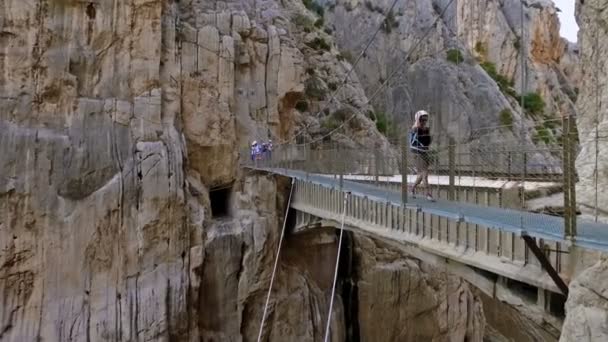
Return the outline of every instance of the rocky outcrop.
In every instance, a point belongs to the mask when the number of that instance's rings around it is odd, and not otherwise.
[[[261,301],[268,284],[284,205],[285,185],[265,176],[240,173],[238,148],[253,139],[272,137],[278,141],[292,138],[310,112],[296,113],[292,99],[305,93],[308,51],[303,51],[297,37],[291,39],[281,5],[274,1],[265,1],[266,12],[258,13],[244,1],[209,7],[208,3],[112,1],[97,2],[43,1],[32,4],[11,0],[0,7],[0,204],[0,337],[3,341],[58,340],[240,340],[253,338],[262,311]],[[273,339],[284,341],[312,335],[322,319],[298,308],[295,316],[279,314],[272,317]],[[297,302],[304,306],[317,302],[320,313],[326,310],[324,286],[306,285],[295,269],[276,285],[298,293]],[[344,135],[351,144],[370,139],[386,144],[365,115],[356,114],[360,126],[347,126]],[[365,104],[364,94],[354,77],[342,95]],[[346,68],[331,51],[314,52],[335,68]],[[286,331],[280,327],[299,321],[298,331]],[[295,299],[286,295],[282,300],[288,303]]]
[[[589,268],[579,275],[569,286],[570,292],[566,306],[567,316],[562,331],[560,342],[589,341],[602,341],[608,339],[608,290],[605,285],[608,284],[608,260],[604,258],[595,265]]]
[[[543,143],[536,138],[541,120],[574,114],[575,87],[578,76],[576,49],[559,36],[559,23],[553,2],[542,0],[527,2],[524,9],[525,41],[521,39],[520,1],[460,1],[454,2],[421,0],[397,4],[392,13],[387,13],[392,1],[371,2],[367,1],[338,0],[328,8],[328,26],[334,29],[340,49],[356,56],[379,26],[383,26],[370,50],[357,65],[358,75],[368,92],[374,92],[391,74],[395,75],[381,96],[374,101],[375,110],[387,112],[401,125],[409,125],[417,109],[426,108],[433,113],[433,128],[440,137],[454,136],[464,140],[477,138],[488,132],[479,128],[501,126],[510,120],[501,119],[501,112],[509,113],[514,125],[500,131],[494,130],[489,140],[499,138],[502,142],[527,141],[534,144]],[[542,115],[521,110],[519,102],[521,93],[538,92],[546,104]],[[528,55],[526,81],[522,92],[522,76],[521,49],[522,45]],[[558,123],[551,126],[555,138],[560,135]],[[408,61],[398,70],[404,59]]]
[[[582,211],[587,214],[594,215],[597,207],[599,219],[608,222],[608,193],[602,190],[608,186],[608,156],[606,152],[608,145],[605,132],[608,125],[608,103],[604,100],[608,95],[608,89],[605,85],[608,79],[608,60],[604,57],[608,55],[608,24],[608,12],[603,10],[608,4],[605,0],[589,0],[585,1],[577,1],[577,20],[580,26],[579,41],[581,56],[582,72],[579,98],[577,102],[578,113],[577,124],[580,140],[580,151],[576,160],[576,168],[579,178],[577,186],[577,203]]]
[[[0,215],[0,340],[7,341],[49,340],[250,341],[256,338],[273,265],[289,186],[286,180],[240,170],[241,151],[251,140],[273,138],[275,142],[320,141],[325,138],[346,146],[373,146],[394,153],[371,119],[376,116],[364,90],[374,78],[385,77],[389,71],[350,73],[349,57],[337,50],[329,28],[298,0],[162,1],[40,1],[33,4],[11,0],[0,6]],[[333,340],[342,340],[354,331],[367,339],[482,340],[485,323],[479,299],[465,282],[366,238],[357,239],[357,329],[345,318],[352,305],[339,290],[331,323]],[[413,56],[411,68],[388,96],[391,105],[408,110],[431,103],[449,114],[440,114],[441,128],[457,127],[470,131],[495,121],[499,110],[516,107],[467,54],[467,62],[457,66],[427,56],[452,41],[447,23],[432,33],[431,41]],[[286,241],[284,257],[280,263],[263,337],[271,341],[320,341],[324,333],[332,273],[326,263],[336,255],[335,233]],[[415,31],[436,16],[431,2],[409,3],[401,16],[416,14]],[[379,44],[400,51],[413,46],[415,36],[404,34],[398,41],[382,38]],[[357,0],[335,7],[335,13],[359,10]],[[364,38],[368,32],[353,24],[349,34]],[[385,66],[403,56],[386,52]],[[461,112],[488,114],[475,121]],[[436,92],[452,100],[436,104]],[[459,93],[462,84],[479,91]],[[367,56],[362,65],[373,65]],[[412,92],[403,97],[401,88]]]
[[[404,341],[443,341],[447,340],[462,341],[483,341],[485,321],[480,300],[471,290],[470,286],[461,279],[434,267],[429,266],[403,254],[381,242],[362,236],[355,236],[354,241],[356,259],[358,302],[359,330],[361,340]]]

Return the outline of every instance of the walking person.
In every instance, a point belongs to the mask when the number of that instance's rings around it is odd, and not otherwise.
[[[422,183],[422,187],[426,190],[426,198],[430,201],[435,201],[431,194],[428,181],[428,177],[430,162],[430,153],[429,148],[432,141],[428,124],[429,117],[429,113],[423,110],[421,110],[415,113],[415,121],[409,133],[409,146],[412,153],[416,170],[417,176],[416,180],[412,188],[412,196],[416,199],[416,191],[418,186]]]
[[[255,161],[256,152],[257,146],[257,141],[253,141],[250,148],[250,152],[251,160],[254,161]]]
[[[273,145],[272,140],[268,140],[267,147],[267,156],[268,160],[271,160],[272,158]]]

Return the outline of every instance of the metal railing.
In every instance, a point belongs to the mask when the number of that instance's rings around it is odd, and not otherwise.
[[[474,131],[465,139],[457,139],[440,137],[434,140],[428,159],[429,186],[425,191],[436,192],[439,187],[447,187],[448,199],[458,201],[456,188],[464,186],[472,189],[472,193],[483,193],[487,188],[508,186],[517,188],[519,192],[520,209],[525,209],[528,197],[526,191],[543,193],[537,189],[561,187],[564,193],[563,200],[565,223],[565,236],[576,236],[576,199],[574,187],[577,178],[574,166],[574,156],[576,152],[576,137],[573,133],[567,117],[564,121],[560,139],[555,139],[535,144],[528,139],[514,139],[512,132],[504,129]],[[253,156],[249,147],[241,151],[241,165],[256,168],[299,170],[308,174],[323,174],[337,177],[358,175],[364,178],[359,181],[371,181],[377,184],[383,179],[399,176],[403,202],[407,201],[412,183],[419,172],[417,168],[420,164],[416,156],[401,140],[398,147],[386,148],[353,147],[349,148],[341,147],[334,143],[296,144],[277,145],[272,151]]]

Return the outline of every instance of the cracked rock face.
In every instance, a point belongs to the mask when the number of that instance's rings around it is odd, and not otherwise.
[[[567,316],[562,331],[560,342],[589,341],[603,341],[608,339],[608,290],[605,288],[608,283],[608,261],[605,257],[595,265],[589,268],[579,275],[569,286],[570,291],[566,306]]]
[[[504,110],[511,111],[513,118],[513,129],[500,131],[500,139],[509,142],[524,141],[532,144],[535,133],[535,118],[521,111],[518,94],[522,92],[522,71],[520,48],[523,44],[528,55],[526,84],[523,93],[538,92],[546,102],[545,117],[556,118],[574,113],[575,89],[580,78],[576,64],[578,60],[577,50],[559,36],[559,23],[555,7],[551,1],[542,0],[528,1],[525,9],[526,40],[524,44],[520,36],[520,0],[488,1],[464,0],[453,2],[440,18],[440,13],[449,4],[448,0],[423,0],[398,2],[391,16],[386,15],[393,1],[368,1],[338,0],[326,10],[329,16],[328,25],[333,28],[340,48],[356,56],[386,18],[390,17],[393,24],[380,30],[370,50],[357,66],[357,72],[366,90],[372,92],[391,75],[395,75],[388,88],[374,103],[376,109],[391,114],[401,125],[410,125],[417,110],[425,108],[433,114],[433,126],[437,136],[479,139],[479,128],[501,126],[500,113]],[[510,90],[500,86],[480,64],[490,62],[509,85]],[[455,63],[448,60],[446,52],[451,49],[459,49],[463,57]],[[396,68],[403,64],[402,71]]]
[[[163,341],[247,341],[256,340],[285,210],[287,181],[239,169],[239,149],[254,139],[295,140],[311,141],[326,135],[337,112],[352,117],[331,140],[346,146],[375,146],[392,153],[385,138],[378,133],[368,114],[371,109],[363,87],[372,76],[353,74],[331,101],[330,95],[351,69],[334,44],[332,36],[320,28],[307,30],[296,22],[315,20],[298,0],[165,1],[4,1],[0,10],[0,341],[111,341],[122,340]],[[461,279],[450,277],[366,239],[358,239],[359,333],[367,339],[444,340],[453,333],[459,340],[481,341],[485,322],[478,299]],[[336,234],[288,239],[277,276],[263,336],[270,341],[320,341],[324,334],[332,276],[326,265],[336,256]],[[480,84],[484,98],[497,95],[497,88],[475,65],[467,65],[472,74],[451,74],[445,95],[460,85]],[[417,83],[429,75],[438,78],[449,66],[417,56],[418,61],[404,77]],[[348,305],[338,290],[331,326],[332,340],[343,340],[352,324],[344,319]],[[498,96],[498,100],[464,104],[452,110],[492,112],[512,104],[508,98]],[[425,22],[432,18],[432,5],[419,2],[406,10],[421,13],[416,19]],[[429,82],[415,99],[431,101]],[[454,114],[441,120],[446,124],[469,121]],[[437,43],[447,39],[444,28],[433,35]],[[396,47],[411,46],[413,39],[406,37]],[[466,100],[452,91],[454,102]],[[318,47],[321,40],[330,48]]]
[[[468,284],[460,279],[433,267],[425,265],[385,246],[380,242],[364,237],[355,236],[355,247],[359,262],[356,268],[360,271],[357,282],[359,298],[358,308],[361,340],[404,341],[482,341],[484,336],[485,320],[480,299],[472,293]]]
[[[597,206],[599,219],[608,223],[608,192],[603,191],[608,185],[608,143],[605,132],[608,127],[608,88],[606,84],[608,80],[608,24],[608,13],[605,9],[608,4],[606,0],[593,0],[589,1],[577,1],[577,18],[580,28],[579,35],[582,67],[581,90],[577,104],[578,113],[577,124],[580,140],[580,151],[576,160],[576,167],[579,178],[577,185],[577,203],[583,212],[595,216],[595,210]],[[596,149],[596,129],[599,137]]]
[[[253,23],[242,9],[210,10],[207,3],[112,1],[95,2],[57,1],[23,2],[10,0],[0,7],[0,268],[0,337],[3,341],[168,340],[226,339],[243,340],[241,326],[259,323],[261,305],[245,308],[248,301],[259,303],[268,282],[283,209],[285,186],[261,175],[239,174],[238,147],[259,136],[286,137],[296,131],[292,104],[284,98],[303,91],[304,55],[278,27]],[[320,294],[296,281],[292,287],[300,290],[303,301],[316,301]],[[212,201],[227,201],[228,218],[212,217]],[[209,190],[228,186],[226,198],[217,200]],[[273,333],[288,340],[300,335],[282,331]],[[283,325],[283,315],[273,319]],[[302,334],[310,332],[304,325]]]

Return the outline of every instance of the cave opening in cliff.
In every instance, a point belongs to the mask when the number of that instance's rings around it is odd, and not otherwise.
[[[210,189],[209,193],[211,205],[211,217],[216,218],[226,217],[230,216],[230,206],[232,191],[232,185],[230,184]]]

